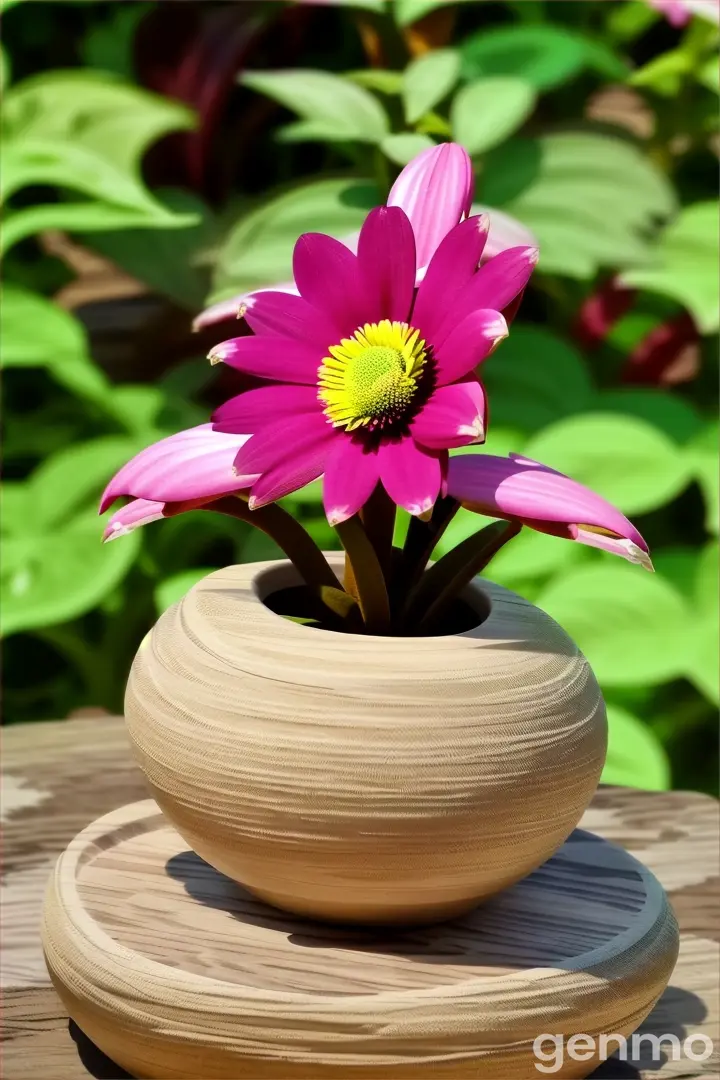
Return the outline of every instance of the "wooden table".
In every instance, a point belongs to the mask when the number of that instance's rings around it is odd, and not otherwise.
[[[125,803],[147,797],[143,778],[132,761],[121,718],[101,718],[11,727],[4,734],[2,809],[4,834],[2,897],[2,977],[4,1008],[2,1077],[6,1080],[80,1080],[89,1076],[115,1078],[127,1075],[96,1049],[69,1020],[47,977],[40,946],[39,927],[44,887],[56,857],[74,835],[93,819]],[[639,1058],[626,1062],[611,1059],[593,1075],[598,1078],[685,1078],[697,1080],[718,1076],[720,1061],[720,837],[717,802],[695,792],[650,793],[617,788],[601,788],[581,824],[631,851],[656,874],[668,892],[682,929],[680,955],[670,986],[640,1031],[644,1033],[677,1037],[681,1044],[692,1034],[706,1034],[717,1047],[711,1059],[698,1063],[682,1053],[676,1061],[668,1042],[659,1060],[653,1061],[648,1039]],[[698,1041],[690,1049],[703,1050]]]

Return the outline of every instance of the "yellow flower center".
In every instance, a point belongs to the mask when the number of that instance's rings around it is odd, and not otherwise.
[[[329,348],[330,355],[324,358],[318,373],[318,396],[325,405],[325,414],[334,426],[353,431],[360,427],[383,427],[403,418],[416,396],[427,357],[425,342],[419,340],[419,332],[405,323],[383,320],[378,323],[366,324],[340,343]]]

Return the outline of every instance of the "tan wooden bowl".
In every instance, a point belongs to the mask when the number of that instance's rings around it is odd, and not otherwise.
[[[175,1080],[434,1080],[524,1080],[539,1076],[534,1040],[541,1035],[588,1035],[577,1058],[566,1052],[555,1077],[585,1077],[618,1043],[599,1036],[628,1035],[641,1023],[666,985],[678,951],[677,926],[662,889],[653,876],[624,850],[579,830],[548,863],[514,887],[459,920],[430,928],[394,932],[327,927],[278,912],[201,861],[149,800],[117,810],[87,827],[61,856],[48,889],[43,931],[45,953],[52,980],[71,1016],[105,1053],[136,1077]],[[538,1047],[551,1067],[557,1046],[546,1041]]]
[[[498,585],[473,583],[464,596],[477,612],[479,625],[466,633],[424,639],[346,635],[295,624],[273,613],[262,601],[271,593],[299,582],[290,563],[236,565],[209,575],[161,617],[135,658],[126,692],[128,732],[158,804],[191,847],[212,865],[276,906],[313,917],[351,922],[427,922],[456,915],[525,876],[557,850],[576,825],[596,788],[606,752],[606,720],[602,696],[588,663],[565,632],[544,612]]]

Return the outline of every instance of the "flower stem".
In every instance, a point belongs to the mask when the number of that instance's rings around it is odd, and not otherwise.
[[[373,493],[360,511],[360,517],[368,538],[376,553],[385,581],[389,585],[392,560],[392,549],[396,512],[396,505],[386,492],[382,484],[378,483]]]
[[[386,583],[378,557],[359,516],[356,515],[335,527],[346,553],[346,563],[350,563],[359,604],[365,625],[366,632],[376,634],[388,633],[390,626],[390,608]]]
[[[274,503],[251,511],[243,496],[227,496],[206,505],[205,509],[219,512],[242,520],[261,529],[281,548],[295,567],[305,583],[315,591],[321,590],[323,586],[338,590],[340,586],[338,580],[321,551],[304,528],[286,511]]]
[[[437,499],[430,521],[425,522],[415,516],[411,519],[403,550],[403,568],[401,576],[401,584],[403,596],[407,595],[408,591],[414,587],[428,564],[434,549],[452,520],[460,508],[460,502],[449,497]]]
[[[517,522],[497,521],[480,530],[455,547],[427,571],[409,595],[402,617],[403,626],[412,628],[414,633],[422,635],[431,632],[431,628],[439,624],[452,603],[475,576],[481,572],[501,547],[520,532],[522,526]]]

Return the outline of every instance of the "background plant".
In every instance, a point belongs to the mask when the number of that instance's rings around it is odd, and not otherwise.
[[[213,373],[202,358],[210,345],[235,331],[227,321],[192,337],[190,323],[206,304],[289,278],[291,250],[298,233],[315,229],[344,238],[358,229],[369,207],[383,201],[399,167],[430,142],[456,138],[474,154],[479,202],[535,234],[542,255],[511,336],[483,370],[493,408],[486,453],[522,452],[574,476],[630,514],[650,544],[657,572],[653,578],[578,545],[525,531],[492,562],[491,576],[545,607],[578,641],[596,670],[610,707],[611,751],[605,778],[644,786],[713,788],[716,781],[718,535],[716,374],[717,338],[717,25],[696,17],[679,30],[643,2],[436,3],[431,0],[366,0],[329,6],[268,3],[187,4],[174,33],[168,33],[177,4],[13,3],[4,5],[2,356],[5,367],[5,478],[2,499],[6,722],[64,716],[83,705],[119,710],[129,660],[154,617],[209,568],[278,554],[271,542],[238,520],[198,512],[102,547],[94,505],[107,478],[140,447],[204,419],[214,404],[249,384],[234,372]],[[334,543],[315,484],[286,501],[321,545]],[[478,527],[478,517],[460,512],[440,545],[442,553]]]

